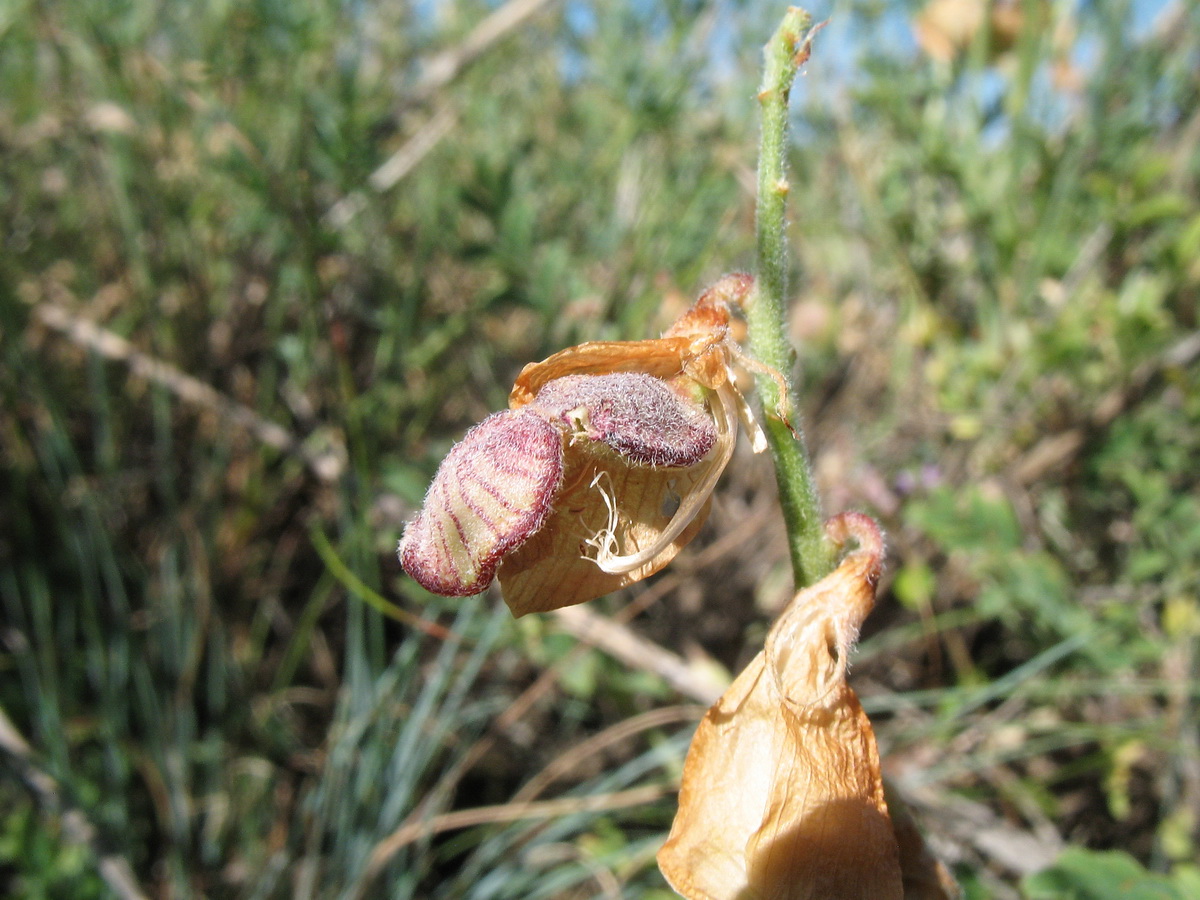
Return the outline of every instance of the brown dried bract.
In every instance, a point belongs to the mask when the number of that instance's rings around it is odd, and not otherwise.
[[[674,889],[692,900],[831,900],[902,900],[904,893],[900,852],[884,796],[878,753],[870,724],[846,678],[847,657],[872,606],[883,555],[882,535],[870,517],[847,513],[828,522],[827,533],[837,543],[858,542],[833,573],[798,594],[771,629],[764,648],[702,720],[686,759],[677,815],[668,840],[658,854],[659,866]]]
[[[733,350],[729,333],[730,307],[742,304],[753,286],[753,277],[744,273],[735,273],[724,277],[705,291],[693,306],[683,313],[662,338],[637,341],[607,341],[587,342],[561,351],[540,362],[527,364],[519,375],[510,394],[510,407],[515,408],[529,404],[549,381],[569,375],[638,372],[669,380],[684,376],[710,389],[716,389],[728,380]]]

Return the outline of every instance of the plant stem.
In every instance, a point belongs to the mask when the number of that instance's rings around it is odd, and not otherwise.
[[[825,538],[820,505],[800,427],[790,375],[795,353],[787,338],[784,301],[787,286],[786,201],[789,189],[785,168],[789,94],[797,69],[807,58],[812,38],[811,17],[804,9],[791,6],[770,41],[764,46],[764,74],[759,96],[762,120],[757,192],[757,290],[747,312],[751,348],[757,360],[781,375],[787,388],[786,397],[773,377],[761,373],[756,377],[766,419],[765,428],[775,466],[781,505],[787,531],[796,589],[815,583],[833,568],[834,549]]]

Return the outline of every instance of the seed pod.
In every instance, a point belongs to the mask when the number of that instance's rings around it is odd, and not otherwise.
[[[399,548],[402,567],[428,591],[448,596],[465,596],[479,593],[492,581],[501,559],[539,530],[548,515],[563,474],[562,433],[533,410],[510,410],[493,414],[469,431],[451,450],[437,471],[419,514],[407,527]]]
[[[698,531],[707,515],[713,490],[734,449],[740,418],[747,427],[755,452],[765,449],[765,440],[731,374],[734,361],[746,361],[729,334],[730,305],[740,303],[753,287],[752,277],[738,273],[719,280],[659,340],[586,342],[524,367],[509,396],[511,411],[490,417],[455,447],[438,472],[421,513],[410,524],[401,543],[401,563],[426,589],[451,596],[480,592],[498,572],[505,601],[516,616],[584,602],[647,577],[665,566]]]

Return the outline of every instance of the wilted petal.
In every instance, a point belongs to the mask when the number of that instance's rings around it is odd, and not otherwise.
[[[853,536],[860,544],[830,576],[799,593],[770,631],[765,647],[703,719],[686,759],[677,815],[670,836],[658,856],[660,867],[673,887],[687,898],[787,900],[903,900],[898,846],[888,816],[873,731],[857,699],[845,681],[846,656],[872,603],[882,555],[882,540],[873,522],[864,516],[842,516],[830,522],[831,537],[840,543]]]
[[[527,364],[517,378],[510,396],[510,406],[516,408],[532,402],[537,393],[549,382],[570,375],[640,372],[671,381],[682,374],[709,389],[716,389],[728,380],[732,353],[737,349],[729,333],[730,305],[741,305],[754,286],[754,278],[744,272],[724,276],[703,292],[694,305],[682,314],[661,338],[637,341],[592,341],[565,349],[540,362]]]
[[[510,406],[518,408],[531,403],[542,388],[554,380],[573,375],[606,374],[621,372],[639,372],[660,378],[672,378],[680,374],[683,365],[682,361],[693,341],[687,336],[676,336],[667,338],[636,341],[605,341],[587,342],[564,349],[539,362],[526,364],[516,379],[510,395]]]
[[[738,428],[738,397],[728,377],[728,308],[711,305],[698,317],[689,312],[695,328],[658,340],[627,342],[597,342],[570,348],[523,369],[509,398],[513,407],[552,410],[557,417],[579,404],[559,396],[559,387],[579,375],[625,378],[634,373],[664,382],[654,391],[669,391],[674,409],[665,415],[681,420],[675,437],[664,440],[649,420],[608,430],[606,444],[619,453],[593,452],[580,445],[568,446],[564,461],[564,479],[551,517],[541,531],[504,560],[499,572],[503,596],[515,616],[554,609],[587,601],[647,577],[667,565],[694,536],[707,517],[713,488],[732,455]],[[689,429],[709,430],[693,421],[699,408],[683,399],[678,389],[707,388],[711,409],[700,413],[715,427],[716,439],[708,453],[699,455],[708,437],[686,436]],[[695,350],[710,353],[721,376],[712,385],[683,374]],[[652,463],[656,453],[686,467]]]
[[[708,512],[711,493],[734,448],[739,415],[748,411],[730,376],[737,348],[729,334],[729,304],[741,302],[754,283],[748,274],[721,278],[660,340],[592,342],[568,348],[522,370],[510,394],[510,410],[480,424],[486,435],[469,434],[440,468],[421,514],[411,523],[400,545],[404,568],[431,591],[463,596],[484,589],[498,566],[504,597],[516,615],[579,603],[646,577],[666,565],[699,529]],[[529,467],[511,478],[511,490],[499,491],[505,455],[522,456],[508,445],[529,439],[541,448],[528,455]],[[556,468],[551,431],[559,442]]]

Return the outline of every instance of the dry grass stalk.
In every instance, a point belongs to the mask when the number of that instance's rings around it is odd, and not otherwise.
[[[62,334],[74,343],[113,361],[125,364],[132,374],[158,385],[188,405],[214,413],[224,421],[247,432],[260,442],[282,452],[296,455],[303,460],[317,479],[325,483],[337,482],[345,467],[345,453],[341,447],[319,452],[307,446],[288,430],[177,368],[138,349],[125,339],[55,303],[44,302],[35,306],[34,315],[42,324]]]

